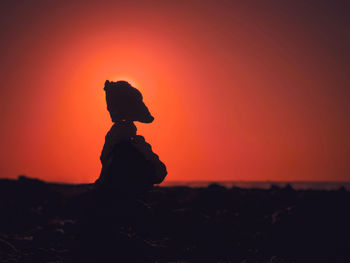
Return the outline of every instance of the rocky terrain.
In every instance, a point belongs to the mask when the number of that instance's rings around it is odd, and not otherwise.
[[[0,180],[0,262],[239,262],[243,263],[268,262],[272,263],[293,262],[350,262],[350,193],[344,189],[331,191],[301,190],[297,191],[288,186],[283,188],[275,187],[266,190],[234,188],[228,189],[218,185],[211,185],[205,188],[173,187],[157,187],[142,196],[123,196],[113,193],[104,193],[94,189],[92,185],[64,185],[47,183],[37,180],[22,177],[17,180]]]

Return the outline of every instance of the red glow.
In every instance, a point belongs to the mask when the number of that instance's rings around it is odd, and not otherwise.
[[[1,91],[2,116],[0,169],[1,177],[15,177],[21,173],[51,181],[72,182],[92,182],[98,177],[100,169],[99,156],[106,133],[111,125],[105,102],[103,87],[104,80],[128,80],[143,93],[144,100],[156,120],[151,124],[137,124],[138,132],[144,136],[167,166],[170,180],[349,180],[350,148],[347,98],[350,92],[341,89],[348,81],[341,72],[346,66],[332,58],[332,50],[325,50],[321,36],[315,35],[311,24],[305,28],[299,22],[288,21],[282,12],[269,17],[270,11],[257,6],[248,11],[246,6],[216,6],[206,9],[210,4],[208,0],[205,5],[189,4],[150,6],[139,4],[139,8],[129,5],[88,4],[71,10],[70,6],[43,7],[47,13],[32,14],[35,18],[30,24],[20,23],[16,25],[17,32],[4,59],[8,64],[2,64],[4,90]]]

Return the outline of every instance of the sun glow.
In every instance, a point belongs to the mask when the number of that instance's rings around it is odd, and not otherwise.
[[[141,91],[145,103],[156,120],[150,124],[136,123],[139,134],[144,136],[168,167],[169,180],[347,180],[349,172],[350,127],[347,118],[349,114],[346,71],[348,66],[335,50],[342,50],[342,30],[332,31],[331,26],[343,26],[336,21],[332,24],[317,25],[318,31],[312,28],[307,16],[298,17],[305,27],[298,27],[294,20],[279,20],[286,10],[276,12],[264,5],[255,10],[226,2],[221,4],[210,3],[210,9],[194,1],[181,1],[181,5],[168,1],[151,7],[148,3],[131,4],[123,3],[84,5],[73,9],[67,1],[60,2],[62,9],[50,4],[34,15],[24,9],[9,20],[10,16],[3,17],[7,22],[1,24],[12,29],[0,31],[5,34],[5,55],[0,63],[3,75],[0,93],[1,118],[0,141],[2,148],[0,162],[0,176],[15,178],[20,173],[48,180],[66,182],[93,182],[98,176],[101,168],[99,158],[106,133],[112,124],[106,108],[104,82],[124,80]]]
[[[131,77],[125,74],[124,75],[120,74],[121,75],[115,74],[117,75],[112,75],[109,77],[107,77],[107,80],[115,82],[118,81],[126,81],[132,85],[132,86],[138,88],[136,89],[140,89],[141,88],[138,82],[139,81],[137,81]]]

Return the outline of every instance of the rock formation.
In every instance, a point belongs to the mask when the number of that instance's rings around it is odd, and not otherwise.
[[[160,161],[158,156],[152,150],[151,145],[147,143],[143,137],[137,134],[137,129],[133,122],[137,121],[150,124],[154,119],[143,101],[142,94],[135,88],[125,81],[110,82],[106,80],[104,89],[106,93],[107,108],[114,123],[105,138],[105,143],[101,155],[102,170],[99,178],[96,182],[97,186],[102,188],[111,189],[124,193],[128,193],[141,192],[151,188],[154,184],[158,184],[162,182],[167,174],[166,166]]]

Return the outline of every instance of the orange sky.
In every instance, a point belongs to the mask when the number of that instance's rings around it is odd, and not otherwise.
[[[38,1],[31,3],[1,3],[0,77],[2,86],[0,92],[0,177],[14,178],[21,174],[52,181],[67,182],[93,182],[99,175],[100,168],[99,157],[106,133],[111,125],[104,98],[103,86],[106,79],[129,81],[142,92],[146,103],[156,120],[151,124],[137,124],[139,133],[143,135],[168,168],[168,180],[350,180],[350,66],[350,29],[349,8],[346,3],[325,1],[212,1],[130,1],[126,4],[113,1]]]

